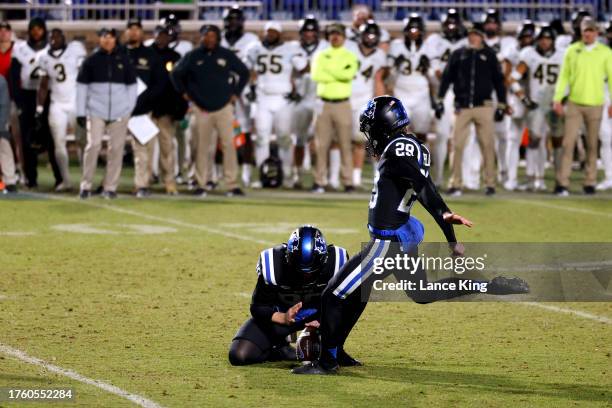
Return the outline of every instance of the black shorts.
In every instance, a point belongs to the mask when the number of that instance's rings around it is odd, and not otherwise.
[[[254,343],[262,350],[267,350],[277,345],[282,345],[286,343],[286,337],[295,332],[304,328],[304,322],[287,326],[271,322],[267,324],[263,324],[254,320],[253,318],[249,318],[238,330],[233,340],[243,339],[248,340]]]

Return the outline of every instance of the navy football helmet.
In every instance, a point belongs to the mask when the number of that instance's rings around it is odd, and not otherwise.
[[[316,227],[309,225],[303,225],[292,232],[287,243],[286,256],[288,265],[294,268],[302,274],[302,279],[305,284],[311,284],[317,281],[320,273],[328,259],[328,255],[327,244],[321,231]]]
[[[370,100],[360,116],[360,131],[364,133],[366,137],[368,150],[375,155],[380,155],[397,131],[400,130],[410,124],[410,120],[400,100],[394,97],[387,95],[376,97]]]

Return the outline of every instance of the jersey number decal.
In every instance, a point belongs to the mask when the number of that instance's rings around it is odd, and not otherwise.
[[[60,63],[56,64],[55,64],[53,68],[56,70],[57,74],[57,79],[56,77],[57,82],[64,82],[66,79],[66,73],[64,65]]]
[[[262,75],[266,73],[269,68],[269,72],[273,74],[277,74],[281,73],[282,69],[281,60],[282,62],[282,55],[277,55],[271,54],[273,55],[262,54],[257,57],[258,74]],[[269,65],[267,60],[269,56]]]
[[[414,191],[412,188],[409,188],[400,202],[396,210],[405,213],[409,213],[412,206],[415,200]]]
[[[33,71],[32,71],[30,75],[30,79],[33,80],[39,79],[40,75],[39,73],[40,67],[36,66],[38,67],[35,67]]]
[[[372,77],[373,71],[373,66],[370,66],[365,70],[361,72],[362,76],[367,80],[368,80]]]
[[[547,64],[549,65],[540,64],[537,68],[534,73],[534,78],[538,79],[538,80],[541,85],[545,79],[548,84],[552,85],[556,83],[558,77],[559,65],[555,64]],[[546,67],[545,72],[544,69],[545,65]]]
[[[410,60],[409,59],[405,59],[404,61],[405,63],[401,71],[402,74],[407,76],[411,75],[412,71],[412,65]]]
[[[414,145],[410,144],[402,143],[397,143],[395,149],[395,155],[398,157],[410,156],[414,156]]]

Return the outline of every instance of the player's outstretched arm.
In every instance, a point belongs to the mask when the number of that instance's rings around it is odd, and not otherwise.
[[[462,216],[458,214],[450,212],[445,212],[442,216],[445,222],[452,224],[459,225],[463,225],[469,228],[473,227],[473,222]]]

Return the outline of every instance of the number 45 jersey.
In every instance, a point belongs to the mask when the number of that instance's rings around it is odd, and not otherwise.
[[[410,209],[417,199],[437,221],[448,239],[454,240],[454,233],[452,227],[442,221],[442,214],[450,211],[437,191],[429,173],[431,156],[427,147],[421,143],[411,134],[404,134],[394,139],[387,145],[380,157],[378,164],[378,174],[375,181],[369,206],[368,224],[376,229],[389,230],[397,229],[406,223],[410,217]]]
[[[553,99],[555,87],[563,60],[564,52],[559,50],[545,54],[540,54],[533,45],[522,49],[519,55],[519,61],[527,65],[528,69],[528,79],[529,95],[531,99],[542,107],[550,108]]]
[[[76,41],[72,41],[64,49],[54,50],[49,49],[38,56],[38,65],[40,69],[40,76],[49,76],[49,85],[51,93],[51,98],[54,103],[74,103],[76,99],[77,77],[79,68],[86,55],[85,49],[81,43]]]

